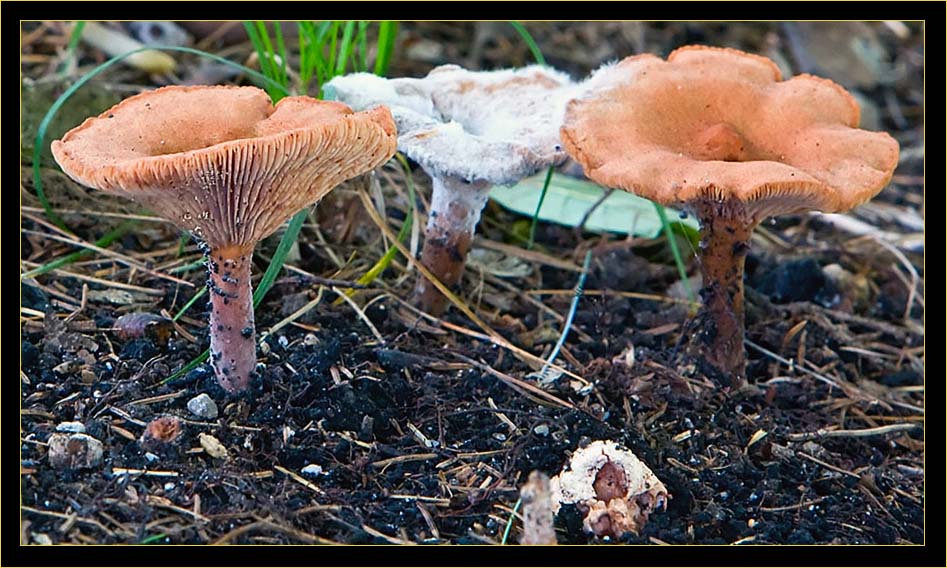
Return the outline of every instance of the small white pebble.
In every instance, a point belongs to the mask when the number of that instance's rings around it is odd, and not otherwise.
[[[227,449],[218,439],[211,435],[203,433],[199,433],[198,439],[201,446],[211,457],[219,459],[227,459],[229,456]]]
[[[506,441],[507,438],[505,434],[498,432],[493,434],[493,437],[497,440],[503,442],[501,441]]]
[[[190,412],[196,416],[207,419],[215,419],[218,415],[218,408],[215,402],[205,393],[201,393],[201,394],[189,400],[187,404],[187,407]]]
[[[64,433],[52,433],[47,443],[49,464],[56,469],[84,469],[96,467],[102,462],[104,450],[102,442],[84,433]]]
[[[320,465],[312,464],[308,464],[302,468],[301,471],[304,475],[315,477],[323,473],[323,469]]]
[[[172,482],[168,482],[163,485],[165,491],[168,492],[173,490],[176,484]]]
[[[282,335],[278,337],[278,341],[279,345],[283,348],[287,348],[289,342],[286,336]]]
[[[534,433],[541,436],[547,436],[549,433],[549,425],[542,424],[537,426],[533,429]]]
[[[159,456],[153,453],[149,452],[145,453],[145,458],[150,462],[154,462],[158,460]]]
[[[56,431],[60,432],[64,432],[85,433],[86,429],[83,423],[76,421],[71,421],[67,422],[62,422],[56,426]]]

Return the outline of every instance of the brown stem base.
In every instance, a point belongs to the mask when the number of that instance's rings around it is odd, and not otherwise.
[[[252,297],[251,274],[252,247],[241,247],[234,246],[211,250],[208,261],[209,277],[207,284],[210,297],[210,362],[220,385],[229,392],[236,393],[247,389],[256,366],[255,330]]]
[[[709,367],[714,379],[733,390],[742,388],[746,379],[746,354],[744,344],[744,265],[751,234],[756,223],[749,218],[741,202],[702,200],[695,205],[695,212],[701,224],[701,268],[703,283],[701,294],[703,306],[697,318],[699,329],[694,341],[700,346],[700,358]]]
[[[425,231],[425,239],[420,260],[443,284],[452,289],[461,282],[467,254],[470,248],[477,223],[487,199],[487,195],[491,186],[483,182],[468,183],[461,180],[450,178],[443,179],[434,177],[431,211]],[[443,314],[449,304],[447,299],[425,276],[419,276],[414,293],[414,302],[421,310],[436,316]]]

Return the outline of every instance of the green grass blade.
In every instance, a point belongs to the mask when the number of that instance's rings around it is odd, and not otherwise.
[[[162,385],[177,379],[185,375],[208,359],[210,351],[209,347],[200,355],[191,361],[186,365],[168,377],[159,382]]]
[[[281,23],[277,21],[274,24],[274,33],[276,41],[277,49],[279,53],[280,61],[280,75],[283,82],[284,86],[289,86],[288,59],[288,55],[283,37]]]
[[[391,246],[379,262],[361,277],[357,281],[358,284],[366,285],[371,283],[378,275],[386,269],[395,256],[398,251],[397,247]],[[413,224],[413,217],[412,210],[409,209],[401,228],[397,236],[400,243],[404,243],[409,235]]]
[[[67,265],[91,255],[96,251],[86,249],[84,250],[76,251],[65,256],[40,266],[20,275],[20,279],[36,277]],[[101,248],[106,247],[129,231],[136,224],[132,221],[125,221],[104,235],[98,240],[94,242],[95,246]]]
[[[516,515],[522,503],[522,497],[516,502],[512,512],[506,524],[504,532],[501,541],[500,545],[504,545],[507,543],[510,532]]]
[[[539,214],[546,196],[554,171],[554,167],[550,166],[544,181],[543,187],[539,197],[535,212],[532,218],[530,228],[527,248],[531,250],[535,241],[535,234],[537,226]]]
[[[69,42],[67,47],[67,51],[71,54],[73,53],[78,45],[81,38],[82,33],[86,24],[86,21],[77,21],[72,31]]]
[[[336,76],[345,74],[348,61],[352,54],[353,50],[353,36],[355,28],[355,21],[347,21],[343,30],[343,35],[340,46],[342,51],[337,60],[335,70]]]
[[[411,175],[411,171],[407,161],[402,154],[396,152],[395,156],[405,173],[409,197],[409,209],[397,237],[399,242],[404,243],[409,236],[416,217],[415,190]],[[392,245],[386,252],[379,261],[357,280],[357,284],[367,285],[374,281],[390,264],[396,256],[399,247]],[[344,293],[350,297],[356,290],[349,288]],[[334,305],[340,304],[343,300],[340,298],[335,301]]]
[[[299,46],[300,60],[299,64],[300,92],[303,94],[308,93],[308,87],[314,72],[315,64],[315,60],[314,47],[316,43],[315,32],[315,28],[311,22],[303,21],[297,23],[299,42]]]
[[[167,534],[163,533],[157,533],[159,534],[152,535],[141,540],[139,544],[144,545],[151,544],[159,541],[167,537]]]
[[[516,21],[511,21],[510,23],[519,34],[527,45],[537,63],[544,66],[547,65],[544,57],[539,47],[528,31],[522,24]]]
[[[398,253],[398,248],[392,245],[380,259],[367,271],[362,276],[357,279],[357,283],[361,285],[367,285],[374,281],[390,264]],[[413,215],[413,211],[409,209],[401,228],[397,236],[399,242],[404,243],[410,234],[414,220]],[[345,291],[345,294],[351,296],[356,290],[350,288]]]
[[[249,22],[244,22],[244,27],[257,55],[258,62],[261,71],[263,75],[272,78],[273,74],[271,67],[271,61],[266,55],[266,49],[260,36],[258,28],[255,23]],[[272,97],[269,87],[267,90]]]
[[[254,293],[254,307],[258,306],[268,291],[272,286],[276,278],[284,263],[285,258],[296,239],[308,215],[309,208],[306,208],[292,217],[282,238],[274,254],[270,263]]]
[[[203,287],[184,305],[172,319],[174,322],[178,321],[197,300],[204,296],[207,291],[207,287]]]
[[[281,85],[284,89],[288,88],[288,78],[282,67],[276,63],[277,54],[274,48],[267,29],[265,22],[255,21],[256,28],[256,32],[259,42],[254,44],[257,53],[261,68],[265,75],[269,77]],[[275,103],[283,96],[278,93],[269,93]],[[278,29],[279,25],[277,22],[276,26]]]
[[[330,29],[334,34],[337,23],[332,21],[324,21],[315,28],[315,35],[316,45],[320,52],[321,53],[329,36]]]
[[[355,67],[356,71],[363,72],[368,69],[367,54],[368,50],[367,43],[367,37],[368,21],[358,21],[358,32],[356,37],[356,41],[358,48],[358,56]]]
[[[73,27],[67,47],[62,61],[59,67],[60,76],[64,76],[66,72],[77,59],[76,51],[82,35],[83,31],[86,26],[86,21],[77,21]]]
[[[377,42],[377,54],[374,67],[374,74],[381,76],[386,76],[395,46],[399,26],[398,22],[392,21],[381,21],[379,29],[379,34]]]
[[[337,50],[338,44],[338,30],[340,26],[340,22],[334,20],[328,33],[329,45],[329,54],[327,60],[329,72],[332,73],[336,67]],[[329,79],[332,77],[326,77]]]
[[[547,173],[534,215],[532,217],[527,248],[532,250],[535,240],[535,234],[538,222],[538,217],[551,180],[554,168],[550,167]],[[529,32],[522,24],[516,21],[509,22],[526,43],[537,63],[541,65],[546,65],[545,59],[541,51]]]
[[[667,217],[664,207],[657,203],[653,203],[655,209],[660,219],[680,276],[688,298],[692,303],[696,303],[696,299],[689,283],[686,268],[670,223]]]

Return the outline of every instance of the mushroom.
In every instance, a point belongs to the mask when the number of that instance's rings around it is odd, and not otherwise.
[[[768,58],[731,49],[688,45],[671,53],[666,61],[652,55],[637,55],[599,69],[589,80],[583,95],[569,103],[561,136],[568,153],[581,163],[588,177],[605,186],[622,189],[666,205],[683,206],[693,212],[701,223],[700,265],[703,279],[702,304],[695,341],[706,371],[724,385],[745,387],[744,310],[743,273],[752,231],[764,218],[814,209],[829,212],[847,211],[875,196],[889,181],[898,162],[899,145],[889,134],[859,130],[859,108],[854,98],[834,81],[803,74],[782,82],[779,68]]]
[[[381,165],[393,155],[396,145],[394,124],[388,109],[381,107],[355,114],[347,105],[304,97],[286,97],[274,106],[264,91],[253,87],[209,86],[182,87],[170,86],[133,96],[75,128],[52,144],[52,152],[65,173],[80,184],[133,199],[192,235],[202,244],[209,270],[211,363],[219,382],[229,393],[246,389],[256,365],[255,336],[251,287],[251,259],[254,246],[299,210],[319,200],[339,183]]]
[[[325,93],[359,109],[378,104],[389,104],[399,130],[398,149],[422,166],[432,179],[433,191],[421,261],[445,286],[454,287],[460,282],[474,232],[492,185],[510,185],[566,158],[559,139],[559,129],[566,103],[574,94],[576,86],[565,74],[540,66],[485,72],[468,71],[455,65],[446,65],[433,69],[424,79],[404,78],[388,80],[364,72],[335,78],[326,85]],[[428,313],[439,315],[446,309],[447,299],[425,278],[420,276],[415,289],[415,302]]]
[[[626,533],[639,533],[654,510],[660,507],[666,509],[669,494],[666,487],[634,453],[610,440],[597,440],[575,452],[560,474],[552,478],[550,485],[554,514],[558,514],[562,504],[575,504],[584,515],[583,525],[586,531],[601,536],[620,537]]]

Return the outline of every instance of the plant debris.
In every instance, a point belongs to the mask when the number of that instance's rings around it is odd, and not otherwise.
[[[184,369],[208,347],[206,296],[195,298],[206,278],[202,251],[176,229],[126,202],[82,189],[60,173],[47,155],[39,170],[52,206],[73,231],[68,236],[46,217],[34,190],[29,153],[35,134],[24,131],[21,258],[21,343],[21,543],[117,544],[492,543],[521,541],[523,519],[512,511],[532,471],[558,475],[577,449],[602,439],[632,450],[674,497],[639,530],[611,540],[620,543],[901,544],[925,542],[925,333],[923,93],[924,32],[920,23],[877,22],[846,27],[845,58],[853,35],[872,30],[862,56],[876,57],[879,66],[864,65],[850,83],[903,149],[893,180],[871,204],[844,215],[861,223],[858,235],[807,213],[766,220],[754,231],[746,265],[746,378],[760,391],[729,398],[683,354],[691,305],[663,233],[655,238],[589,232],[540,221],[532,250],[526,248],[531,220],[488,202],[472,247],[503,253],[470,265],[455,293],[462,306],[434,319],[407,305],[419,267],[400,253],[370,284],[355,285],[394,244],[418,254],[431,185],[419,168],[393,161],[377,170],[378,188],[367,194],[357,180],[338,187],[308,216],[291,257],[256,310],[258,378],[244,395],[227,395],[207,364]],[[685,44],[727,45],[772,58],[788,75],[801,73],[819,28],[793,30],[777,23],[611,22],[525,23],[551,65],[579,79],[605,61],[645,52],[662,56]],[[476,70],[532,64],[530,51],[506,23],[403,22],[388,76],[423,76],[435,65],[455,63]],[[58,75],[72,29],[70,23],[22,22],[23,116],[42,116],[60,90],[38,88]],[[75,118],[60,133],[133,92],[173,80],[117,65],[86,85],[62,108]],[[120,337],[114,329],[120,317],[140,312],[174,320],[174,333]],[[563,374],[544,385],[533,379],[563,334],[586,252],[592,252],[584,288],[552,370]],[[601,542],[585,530],[578,506],[565,505],[553,521],[560,544]],[[182,433],[172,446],[146,450],[140,442],[149,423],[166,416],[181,421]],[[694,241],[671,220],[693,290],[700,288]],[[106,60],[100,51],[80,43],[70,81]],[[252,274],[262,274],[278,243],[279,234],[258,244]],[[217,418],[193,414],[188,403],[203,393],[218,405]],[[182,78],[204,63],[198,56],[174,53]],[[246,62],[253,48],[246,42],[229,47],[225,57]],[[56,432],[57,424],[80,422],[86,431]],[[392,239],[411,216],[404,243]],[[79,436],[73,455],[61,444]],[[864,88],[873,68],[884,73]],[[78,252],[66,265],[48,266]],[[349,288],[348,302],[334,303]]]

